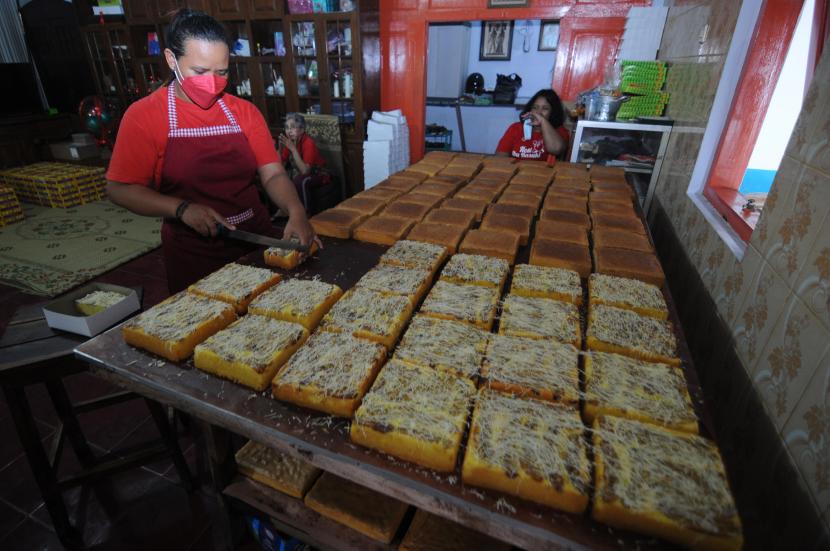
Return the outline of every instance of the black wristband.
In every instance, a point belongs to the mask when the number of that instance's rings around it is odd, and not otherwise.
[[[177,220],[181,220],[185,212],[189,205],[190,205],[191,201],[185,200],[180,203],[176,209],[175,213],[175,217]]]

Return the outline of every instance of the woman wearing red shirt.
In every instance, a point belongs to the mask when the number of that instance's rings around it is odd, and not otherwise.
[[[314,141],[305,131],[306,125],[304,117],[298,113],[289,113],[286,117],[285,132],[279,136],[281,160],[293,181],[297,193],[305,206],[309,208],[307,189],[328,184],[331,180],[330,175],[323,170],[325,166],[325,160],[320,153]]]
[[[545,160],[550,156],[555,157],[563,153],[568,149],[569,133],[563,126],[564,120],[564,111],[560,98],[552,89],[542,89],[533,96],[525,106],[520,115],[520,122],[510,125],[498,144],[496,150],[496,155],[509,156],[520,159]],[[530,139],[525,139],[523,133],[523,123],[525,119],[530,120],[532,131]]]
[[[123,117],[107,175],[107,193],[113,202],[141,215],[165,217],[161,234],[170,292],[175,292],[254,249],[237,241],[217,238],[217,225],[270,235],[273,231],[267,209],[260,200],[253,178],[258,174],[268,197],[290,215],[284,231],[284,238],[297,237],[304,245],[316,238],[292,184],[281,164],[263,117],[251,103],[223,93],[227,80],[229,61],[228,39],[221,24],[206,14],[186,9],[179,11],[170,23],[164,55],[174,77],[169,84],[130,106]]]

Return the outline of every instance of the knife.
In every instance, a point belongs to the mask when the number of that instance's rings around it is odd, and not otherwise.
[[[278,239],[240,230],[231,230],[221,224],[217,224],[217,236],[221,237],[234,239],[269,247],[275,247],[306,252],[309,250],[309,245],[302,245],[298,240],[286,239]]]

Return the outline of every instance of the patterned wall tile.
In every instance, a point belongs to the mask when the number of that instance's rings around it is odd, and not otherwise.
[[[805,392],[796,405],[782,432],[782,436],[818,507],[825,512],[824,517],[827,521],[830,504],[830,355],[825,355],[818,368],[814,372]]]
[[[702,38],[705,38],[704,30],[711,17],[712,9],[709,5],[694,5],[696,6],[672,7],[669,11],[660,47],[660,56],[664,59],[673,59],[691,57],[701,55],[700,50],[703,43]]]
[[[740,262],[723,242],[713,230],[713,237],[704,258],[705,273],[702,277],[710,296],[717,302],[717,298],[723,288],[725,280],[739,268]]]
[[[791,292],[785,281],[776,273],[768,263],[762,261],[760,268],[751,280],[746,299],[737,312],[732,327],[737,351],[746,370],[752,374],[769,336],[783,311]]]
[[[812,83],[804,100],[801,113],[793,131],[793,136],[788,145],[787,154],[803,162],[818,167],[826,172],[830,172],[830,87],[826,83],[830,82],[830,50],[825,50],[814,74]]]
[[[830,333],[817,320],[798,297],[792,296],[788,302],[785,312],[778,321],[775,328],[765,341],[766,345],[753,372],[753,380],[777,429],[781,430],[795,407],[826,352],[830,349]]]
[[[756,277],[760,270],[763,261],[759,252],[749,245],[740,263],[736,262],[734,268],[723,281],[720,292],[715,295],[719,312],[729,326],[734,328],[738,321],[737,315],[755,281]]]
[[[750,243],[760,250],[765,250],[769,241],[780,226],[786,214],[785,209],[791,207],[791,200],[797,188],[797,183],[800,179],[805,165],[790,157],[785,155],[782,160],[769,193],[762,213],[751,238]]]
[[[701,55],[710,55],[719,54],[726,55],[731,42],[741,5],[741,0],[726,0],[728,1],[716,2],[716,8],[712,12],[712,16],[709,21],[709,29],[707,33],[705,42],[701,45],[700,52]]]
[[[825,219],[823,224],[818,232],[818,236],[811,249],[802,268],[798,273],[794,287],[798,295],[825,326],[830,330],[830,214]]]

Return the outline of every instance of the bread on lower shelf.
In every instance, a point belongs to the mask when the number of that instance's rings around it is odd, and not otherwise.
[[[295,498],[302,499],[316,479],[321,473],[320,469],[301,459],[253,441],[248,441],[235,455],[238,473]]]
[[[399,547],[399,551],[456,551],[464,549],[472,550],[503,551],[508,551],[512,548],[509,544],[502,542],[452,521],[418,510],[415,515]]]
[[[189,293],[201,295],[231,304],[239,314],[245,313],[250,302],[259,295],[269,288],[275,285],[282,279],[280,275],[268,269],[234,263],[230,263],[190,285],[187,290]]]

